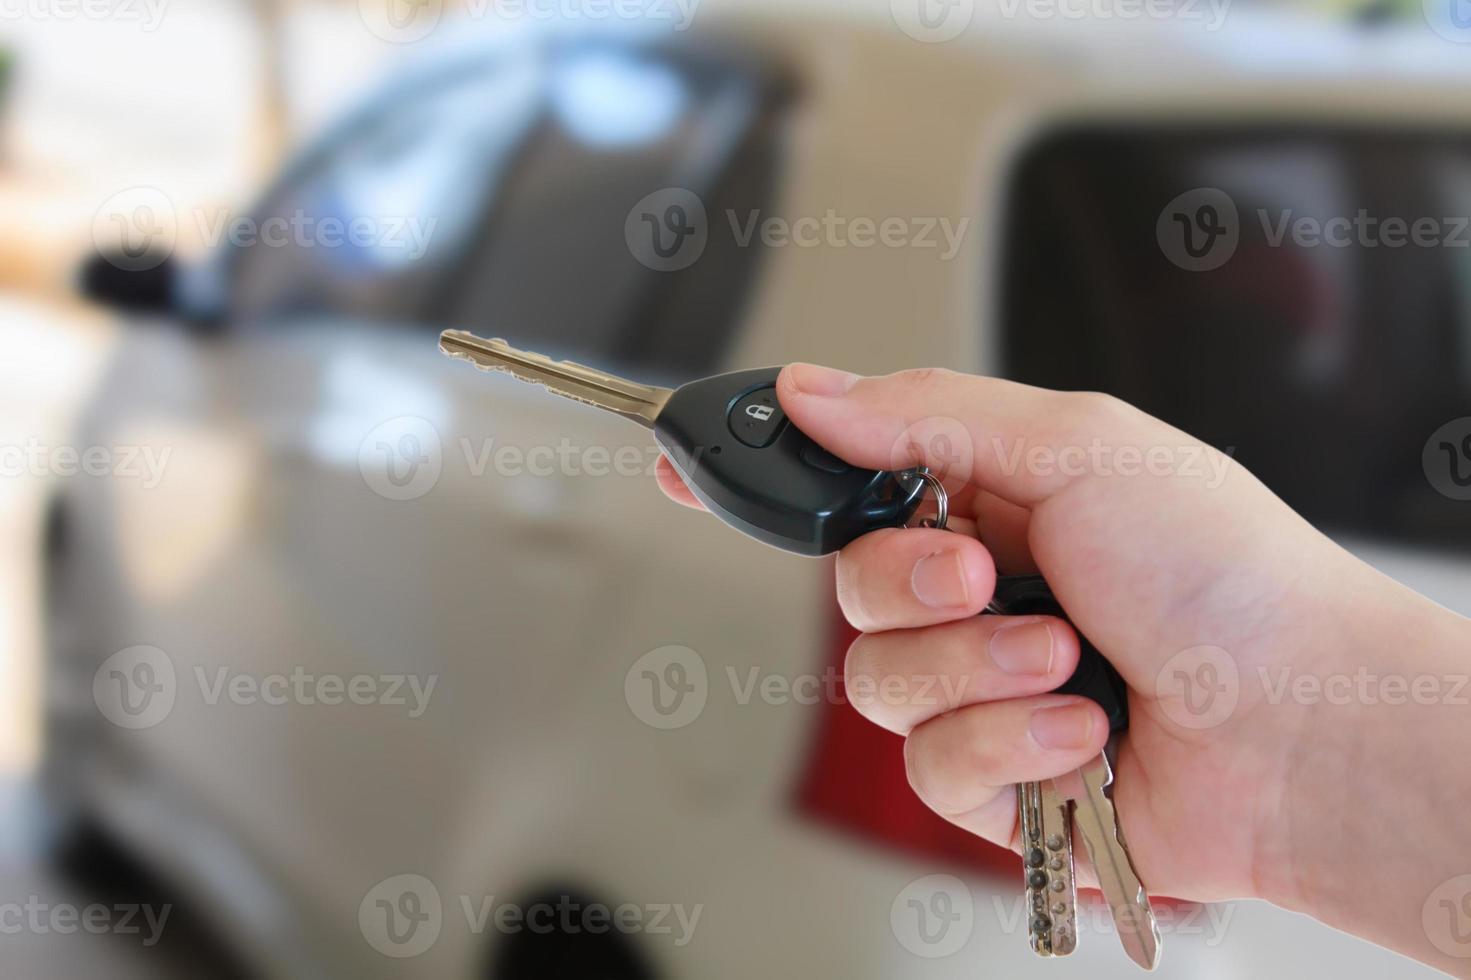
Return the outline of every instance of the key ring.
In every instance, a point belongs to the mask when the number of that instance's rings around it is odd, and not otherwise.
[[[932,473],[927,467],[919,467],[915,472],[915,476],[929,488],[934,496],[936,504],[936,515],[932,518],[924,518],[916,525],[911,525],[907,523],[902,526],[907,528],[913,526],[928,528],[945,529],[948,521],[949,506],[948,501],[948,493],[939,478]]]

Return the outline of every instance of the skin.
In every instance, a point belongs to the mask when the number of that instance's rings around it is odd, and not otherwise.
[[[1458,975],[1471,977],[1471,949],[1458,948],[1435,926],[1447,880],[1471,872],[1471,836],[1464,827],[1471,796],[1471,709],[1456,682],[1471,670],[1471,623],[1394,582],[1345,552],[1288,508],[1244,468],[1185,434],[1107,395],[1056,392],[934,369],[865,378],[800,363],[782,371],[776,393],[794,425],[856,467],[893,469],[926,464],[943,474],[952,507],[949,529],[878,530],[851,543],[837,556],[837,595],[846,617],[862,634],[847,655],[847,680],[895,683],[902,695],[852,699],[870,720],[904,737],[908,775],[915,792],[942,817],[990,841],[1018,848],[1013,784],[1065,774],[1102,749],[1109,735],[1103,712],[1087,699],[1048,693],[1069,676],[1078,658],[1078,636],[1064,620],[982,615],[997,575],[1041,570],[1074,623],[1117,668],[1129,686],[1131,724],[1118,746],[1114,797],[1138,871],[1153,893],[1192,900],[1265,899]],[[1406,700],[1402,688],[1344,685],[1357,675],[1436,685],[1432,696]],[[658,483],[676,502],[700,506],[663,460]],[[1228,690],[1204,712],[1189,679]],[[1136,452],[1154,451],[1152,466],[1140,466]]]

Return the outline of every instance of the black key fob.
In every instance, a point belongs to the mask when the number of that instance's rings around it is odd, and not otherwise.
[[[911,471],[894,473],[854,468],[821,448],[788,421],[776,397],[775,384],[780,368],[772,367],[729,373],[684,384],[675,391],[660,412],[654,426],[655,438],[691,491],[714,514],[748,535],[785,550],[809,556],[829,554],[869,531],[903,524],[919,505],[925,486]]]

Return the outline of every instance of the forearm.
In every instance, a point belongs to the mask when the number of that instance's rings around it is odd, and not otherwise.
[[[1283,833],[1292,850],[1292,873],[1272,900],[1457,975],[1471,976],[1471,622],[1397,586],[1383,586],[1354,597],[1355,610],[1333,642],[1349,652],[1334,658],[1314,658],[1322,675],[1304,688],[1317,701],[1304,716],[1305,729],[1283,809]]]

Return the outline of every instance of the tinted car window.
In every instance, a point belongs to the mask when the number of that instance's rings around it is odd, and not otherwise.
[[[1017,379],[1054,388],[1109,391],[1235,455],[1297,510],[1328,528],[1462,548],[1471,546],[1463,504],[1435,490],[1421,458],[1429,437],[1447,421],[1471,414],[1471,291],[1467,287],[1471,233],[1453,216],[1471,214],[1471,140],[1453,134],[1240,128],[1215,130],[1075,130],[1042,141],[1021,161],[1009,198],[1001,309],[1006,370]],[[1437,229],[1433,243],[1419,245],[1389,236],[1389,217],[1409,223],[1428,217]]]
[[[474,237],[473,219],[483,201],[497,190],[526,131],[534,124],[543,72],[532,58],[469,66],[401,86],[312,150],[256,213],[254,224],[262,231],[285,228],[284,238],[236,249],[231,274],[231,318],[238,322],[302,313],[330,313],[388,321],[418,321],[435,301],[444,278]]]
[[[760,245],[738,248],[730,236],[712,235],[699,258],[681,269],[651,268],[631,245],[630,215],[642,201],[663,217],[663,195],[674,188],[694,194],[709,216],[764,207],[777,175],[781,127],[788,90],[777,72],[729,52],[567,42],[533,49],[498,63],[443,73],[383,101],[315,152],[270,200],[262,214],[360,222],[394,240],[329,248],[318,245],[245,250],[233,274],[235,317],[246,321],[304,312],[346,314],[365,319],[458,327],[506,337],[538,349],[670,380],[712,371],[739,317],[758,268]]]

